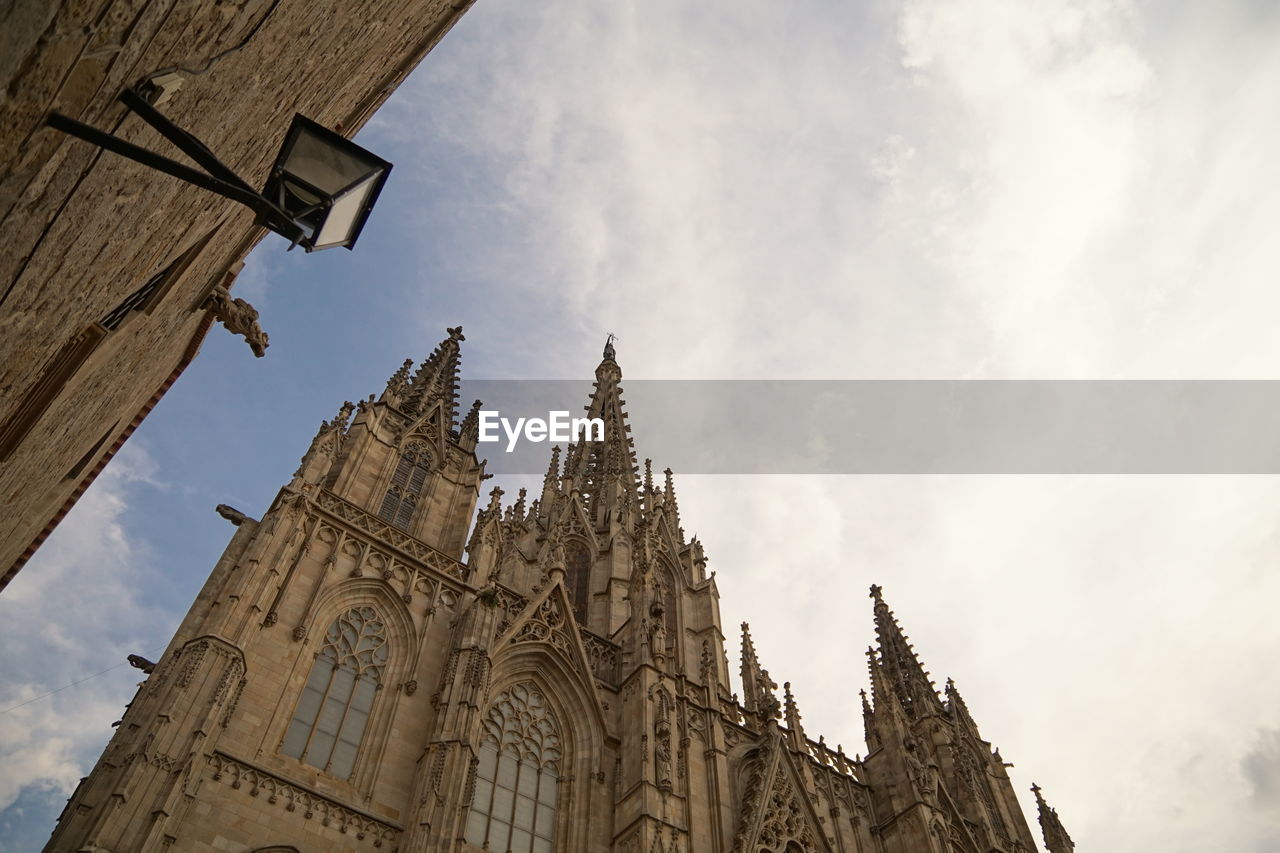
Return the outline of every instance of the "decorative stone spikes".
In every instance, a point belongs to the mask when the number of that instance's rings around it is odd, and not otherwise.
[[[306,452],[301,459],[299,466],[293,475],[294,479],[290,486],[298,488],[306,484],[312,487],[322,482],[336,461],[345,443],[349,420],[356,405],[346,400],[333,420],[322,421]]]
[[[569,495],[578,485],[578,478],[581,465],[581,445],[569,442],[564,455],[564,464],[561,476],[561,487],[564,494]]]
[[[612,345],[608,345],[605,358],[596,370],[596,381],[586,410],[589,418],[600,418],[604,424],[604,441],[581,441],[571,454],[567,472],[574,480],[579,489],[588,494],[593,502],[610,497],[609,484],[620,483],[622,489],[612,491],[620,497],[621,492],[631,493],[632,505],[639,503],[636,493],[641,485],[637,480],[638,463],[628,422],[620,382],[622,373],[613,357]]]
[[[1075,845],[1063,826],[1055,809],[1050,808],[1042,796],[1040,787],[1033,783],[1031,790],[1035,795],[1038,807],[1040,825],[1048,853],[1072,853]]]
[[[970,714],[966,704],[961,696],[952,678],[947,678],[945,693],[947,700],[947,709],[958,722],[962,722],[976,732],[977,726]]]
[[[690,554],[696,570],[695,575],[695,580],[701,580],[706,578],[706,567],[708,560],[703,546],[695,533],[689,544]]]
[[[750,713],[756,716],[761,724],[780,715],[779,704],[774,693],[777,685],[759,663],[750,634],[748,623],[742,622],[742,638],[741,673],[742,677],[745,709]]]
[[[552,448],[551,456],[546,474],[544,476],[542,495],[540,500],[542,505],[550,508],[553,498],[560,492],[560,470],[561,448],[557,445]]]
[[[466,441],[472,444],[478,441],[478,427],[479,412],[483,404],[482,401],[477,399],[473,403],[470,409],[460,425],[459,434],[461,440]]]
[[[330,428],[339,430],[345,432],[348,426],[351,415],[355,408],[355,404],[350,401],[344,401],[333,421],[330,424]]]
[[[410,383],[405,397],[404,408],[411,413],[420,413],[437,401],[444,401],[447,426],[451,427],[456,417],[460,360],[460,343],[466,339],[460,326],[448,329],[448,337],[441,342],[421,365]]]
[[[527,512],[526,507],[526,498],[527,490],[523,487],[519,489],[517,499],[515,503],[512,507],[513,520],[518,522],[523,520],[526,516]]]
[[[943,708],[934,686],[893,614],[883,600],[881,587],[872,584],[870,594],[874,601],[875,628],[879,642],[878,657],[873,666],[879,668],[887,683],[891,685],[908,718],[914,720],[931,712],[941,712]]]
[[[413,359],[406,359],[402,365],[389,379],[383,394],[383,399],[386,400],[390,398],[398,399],[407,386],[410,373],[413,363]]]
[[[665,481],[664,486],[664,505],[668,511],[673,530],[677,532],[679,536],[683,538],[680,526],[680,520],[677,500],[674,486],[673,471],[669,467],[664,470]]]
[[[805,751],[805,736],[801,721],[801,716],[791,690],[791,682],[784,682],[784,716],[793,748],[800,751]]]
[[[500,518],[501,508],[501,499],[504,493],[500,487],[496,486],[490,491],[490,501],[485,511],[490,517],[496,514]]]
[[[644,507],[646,511],[650,509],[650,497],[654,491],[652,471],[652,459],[646,458],[644,462],[643,494],[644,498]]]

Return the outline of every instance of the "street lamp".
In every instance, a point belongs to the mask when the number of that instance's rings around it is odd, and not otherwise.
[[[56,129],[245,205],[257,213],[257,223],[290,240],[290,249],[299,244],[307,251],[341,246],[352,249],[393,165],[343,137],[300,114],[296,114],[261,194],[221,162],[202,142],[164,116],[137,89],[127,89],[119,95],[121,101],[205,170],[196,169],[126,141],[57,112],[51,112],[47,123]]]

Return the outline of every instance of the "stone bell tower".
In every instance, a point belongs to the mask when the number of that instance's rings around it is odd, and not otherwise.
[[[413,373],[406,362],[378,397],[343,406],[334,420],[322,423],[292,480],[258,521],[226,506],[218,508],[238,529],[164,654],[136,695],[100,761],[68,801],[47,850],[251,850],[282,843],[303,850],[395,849],[402,845],[425,732],[434,717],[430,687],[439,679],[455,618],[473,597],[470,570],[460,559],[484,470],[475,458],[475,414],[458,422],[457,393],[461,330],[457,327]]]
[[[615,349],[607,344],[585,410],[605,424],[603,439],[554,449],[539,494],[490,492],[485,508],[475,512],[485,465],[477,460],[479,402],[459,419],[457,395],[461,329],[456,327],[415,371],[407,361],[381,392],[323,422],[294,476],[259,521],[220,506],[238,529],[164,655],[149,673],[101,759],[70,800],[46,849],[53,851],[399,851],[411,853],[1032,853],[1037,849],[998,751],[984,741],[952,682],[940,696],[876,586],[871,588],[878,647],[870,651],[872,699],[863,698],[868,753],[854,757],[806,734],[789,682],[781,698],[743,623],[740,700],[731,689],[715,579],[700,541],[685,535],[673,474],[638,460],[628,424]],[[1056,813],[1041,808],[1049,853],[1073,849]]]

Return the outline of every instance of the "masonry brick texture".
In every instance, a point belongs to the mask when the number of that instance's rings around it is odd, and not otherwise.
[[[260,187],[296,111],[348,136],[355,133],[470,5],[468,0],[15,0],[0,5],[0,333],[0,425],[13,420],[81,333],[187,252],[185,267],[149,310],[134,312],[52,391],[47,406],[0,465],[0,586],[7,583],[42,537],[197,350],[209,320],[206,299],[216,285],[231,286],[239,262],[263,235],[247,209],[45,127],[46,116],[52,109],[179,160],[185,159],[117,100],[119,92],[161,71],[178,69],[182,87],[161,109],[252,185]]]

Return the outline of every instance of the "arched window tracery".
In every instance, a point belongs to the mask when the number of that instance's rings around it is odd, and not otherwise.
[[[378,513],[381,518],[402,529],[408,529],[431,467],[431,457],[427,444],[422,441],[412,441],[405,448],[400,457]]]
[[[369,605],[349,609],[337,618],[328,629],[283,741],[282,752],[344,780],[350,777],[388,657],[387,627],[376,609]]]
[[[585,623],[590,600],[590,576],[592,561],[590,550],[586,544],[573,538],[566,546],[566,572],[569,590],[572,596],[572,603],[576,619],[581,624]]]
[[[533,683],[526,682],[512,686],[498,696],[483,723],[484,731],[480,746],[474,795],[464,837],[470,843],[490,850],[514,853],[549,853],[553,849],[559,768],[562,757],[561,734],[545,697]]]

